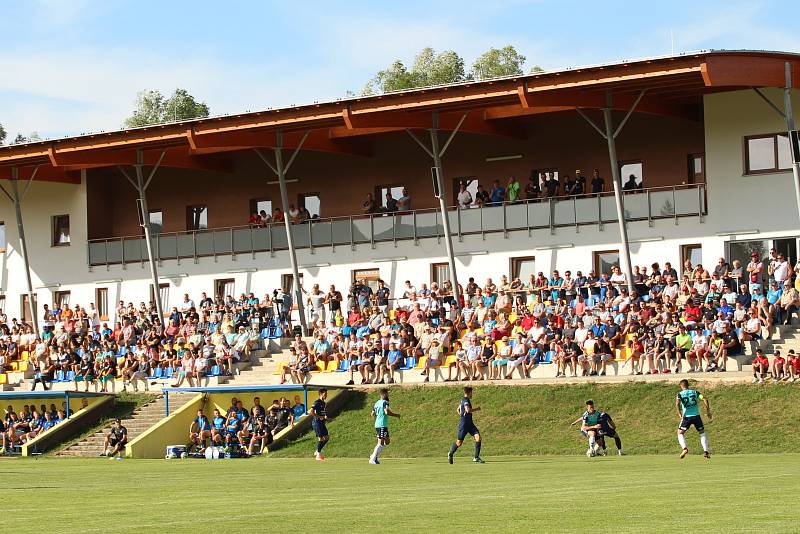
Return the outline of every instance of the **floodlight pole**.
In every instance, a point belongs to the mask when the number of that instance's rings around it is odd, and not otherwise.
[[[442,148],[440,148],[438,135],[439,129],[439,115],[438,111],[432,111],[432,128],[430,129],[431,145],[430,149],[409,129],[405,130],[433,160],[433,175],[435,189],[434,193],[438,200],[443,226],[443,230],[453,292],[456,310],[460,308],[460,292],[454,256],[452,237],[446,203],[446,196],[443,179],[442,157],[466,118],[468,113],[464,113]]]
[[[298,308],[299,318],[303,336],[309,336],[309,329],[306,321],[296,253],[289,215],[289,205],[286,181],[286,175],[311,131],[306,131],[288,161],[284,165],[283,156],[283,131],[276,131],[276,143],[274,148],[275,162],[274,166],[270,161],[260,150],[255,149],[256,153],[269,168],[277,175],[281,198],[287,242],[293,278],[293,290],[296,304]]]
[[[147,179],[145,182],[143,168],[144,164],[143,149],[137,149],[136,156],[136,164],[133,165],[136,179],[135,180],[121,167],[117,167],[120,171],[128,180],[136,190],[138,194],[137,209],[139,212],[140,225],[143,227],[145,240],[154,298],[159,319],[163,328],[164,324],[164,318],[163,305],[160,292],[157,265],[153,254],[152,239],[146,193],[147,188],[152,180],[161,164],[165,155],[165,151],[163,151],[155,165],[151,170]]]
[[[20,244],[20,253],[22,257],[26,278],[29,311],[33,325],[35,335],[38,339],[40,334],[36,310],[35,296],[33,292],[32,281],[29,259],[21,208],[21,202],[28,190],[38,170],[38,166],[33,172],[24,192],[21,195],[18,187],[19,175],[19,171],[17,167],[11,167],[11,195],[1,186],[2,192],[7,196],[14,206]]]

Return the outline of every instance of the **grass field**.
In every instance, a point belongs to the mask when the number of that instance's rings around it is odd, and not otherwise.
[[[597,385],[477,386],[474,391],[473,404],[483,409],[474,416],[484,441],[482,454],[488,456],[519,455],[574,455],[586,450],[586,443],[579,437],[578,428],[568,425],[582,414],[587,399],[593,399],[598,408],[609,412],[616,422],[626,451],[630,454],[674,454],[679,451],[675,432],[679,421],[674,405],[678,384],[632,382],[623,384]],[[695,386],[709,398],[715,420],[706,424],[713,454],[778,453],[796,451],[797,440],[794,421],[800,405],[800,387],[796,384],[778,384],[759,387],[748,385],[712,385],[706,383]],[[402,419],[390,419],[392,443],[382,454],[386,458],[443,457],[454,439],[458,417],[455,411],[463,391],[457,387],[392,388],[390,400],[392,409],[402,414]],[[368,394],[356,390],[338,416],[328,425],[332,438],[324,451],[327,457],[367,457],[375,444],[371,407],[378,397],[376,390]],[[308,434],[274,454],[279,457],[308,457],[314,450],[314,435]],[[687,436],[690,449],[699,450],[697,433],[692,429]],[[472,446],[469,440],[460,454],[471,454]]]
[[[3,531],[16,533],[167,532],[365,532],[521,532],[661,532],[692,531],[715,532],[797,532],[796,494],[800,472],[800,455],[718,455],[707,461],[695,454],[680,462],[674,455],[594,458],[557,456],[545,457],[488,457],[485,465],[474,464],[462,453],[451,467],[443,458],[385,459],[380,466],[370,466],[365,459],[331,459],[322,464],[309,459],[190,460],[22,459],[0,461],[0,487],[19,512],[4,514]]]

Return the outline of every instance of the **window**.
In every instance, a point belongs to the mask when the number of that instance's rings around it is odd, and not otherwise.
[[[168,311],[169,307],[169,286],[168,282],[163,284],[159,284],[159,292],[161,301],[162,309]],[[150,286],[150,302],[155,303],[155,296],[152,283]]]
[[[320,209],[321,205],[320,198],[318,193],[307,193],[305,194],[300,194],[298,197],[298,202],[300,206],[304,206],[310,214],[311,218],[320,218]]]
[[[208,229],[208,208],[204,205],[199,205],[195,206],[187,206],[187,230],[203,230]]]
[[[791,149],[788,134],[774,134],[744,137],[745,174],[753,174],[774,172],[791,169],[792,160]]]
[[[391,193],[392,198],[396,200],[403,196],[402,192],[405,187],[401,184],[388,184],[390,185],[377,186],[375,189],[375,200],[378,205],[385,208],[386,206],[386,196],[387,192]]]
[[[70,228],[69,215],[58,215],[52,217],[52,246],[69,246],[70,242]]]
[[[271,199],[266,198],[262,198],[258,199],[250,199],[250,214],[254,213],[258,213],[260,216],[262,211],[268,216],[271,217],[273,213],[273,208]]]
[[[1,221],[0,222],[0,252],[5,252],[7,247],[6,234],[6,230],[5,223]]]
[[[70,303],[70,291],[55,291],[53,294],[53,298],[54,306],[59,309],[65,306],[69,307]]]
[[[109,321],[108,306],[108,288],[96,288],[95,295],[96,308],[100,321]]]
[[[527,281],[531,275],[536,275],[535,266],[535,257],[518,257],[516,258],[510,258],[510,267],[511,279],[519,278],[523,281]]]
[[[286,274],[281,274],[281,286],[284,291],[294,294],[294,286],[293,275],[290,273]],[[300,281],[301,286],[303,282],[303,273],[300,273],[299,275]]]
[[[449,263],[432,263],[431,266],[431,283],[437,283],[441,288],[445,281],[450,279],[449,267]]]
[[[235,289],[235,279],[218,279],[214,281],[214,295],[220,297],[224,299],[228,296],[235,297],[234,293]]]
[[[681,265],[683,265],[688,259],[693,267],[699,264],[702,264],[702,246],[699,244],[689,244],[681,246]]]
[[[378,281],[380,278],[380,273],[379,269],[361,269],[361,270],[352,270],[352,282],[354,283],[359,280],[365,280],[366,285],[370,287],[374,293],[378,288]]]
[[[692,184],[705,182],[705,157],[703,153],[696,154],[689,154],[687,159],[688,161],[688,179],[687,183]]]
[[[620,178],[622,185],[623,191],[630,191],[643,188],[643,166],[641,161],[620,162]]]
[[[159,234],[163,232],[163,211],[159,209],[157,210],[149,210],[148,219],[150,226],[151,232],[155,234]]]
[[[21,297],[21,302],[22,318],[24,322],[28,323],[32,322],[30,311],[30,303],[28,294],[22,294]],[[38,305],[38,299],[36,293],[33,296],[33,301],[34,313],[38,315],[37,313]]]
[[[602,274],[605,273],[610,275],[614,266],[619,266],[619,250],[611,250],[609,251],[595,251],[593,254],[593,265],[595,272],[598,277]]]
[[[453,179],[453,203],[455,206],[458,202],[457,197],[460,190],[460,185],[462,182],[466,185],[466,189],[470,194],[473,200],[476,198],[477,190],[479,183],[478,177],[471,176],[469,177],[461,177]]]

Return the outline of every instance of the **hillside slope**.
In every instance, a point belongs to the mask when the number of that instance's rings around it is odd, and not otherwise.
[[[610,413],[616,422],[627,454],[677,454],[676,426],[679,422],[673,405],[678,385],[663,383],[628,383],[611,385],[515,386],[480,386],[475,389],[473,404],[483,409],[474,416],[484,440],[483,455],[579,454],[586,448],[577,428],[569,424],[583,413],[585,400],[592,398],[597,407]],[[795,421],[800,403],[800,387],[796,384],[777,384],[757,387],[748,385],[715,385],[703,383],[694,385],[710,399],[714,421],[706,424],[712,452],[716,454],[785,452],[795,450],[796,442]],[[391,408],[402,415],[401,419],[390,419],[392,444],[381,454],[385,457],[444,457],[455,436],[457,421],[456,407],[462,393],[460,387],[416,387],[390,389]],[[375,444],[371,407],[378,397],[376,390],[368,393],[354,391],[344,409],[328,426],[332,438],[324,453],[332,457],[367,457]],[[280,457],[310,456],[313,452],[314,433],[306,435],[274,454]],[[690,450],[697,453],[700,449],[697,434],[691,429],[688,439]],[[460,455],[470,455],[473,449],[468,437]],[[613,453],[613,442],[608,443]]]

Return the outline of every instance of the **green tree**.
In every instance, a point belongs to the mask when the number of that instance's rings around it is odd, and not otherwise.
[[[521,75],[523,72],[523,66],[527,58],[521,54],[512,46],[509,45],[499,49],[495,48],[491,48],[476,59],[472,66],[470,76],[477,80],[494,78],[506,76]]]
[[[541,66],[537,65],[535,65],[530,69],[529,73],[532,74],[544,73],[544,69]]]
[[[38,133],[34,131],[29,134],[28,136],[24,136],[22,133],[18,133],[14,139],[11,144],[21,144],[34,142],[41,141],[41,138]]]
[[[3,126],[4,125],[0,124],[0,144],[1,146],[4,142],[7,136],[7,132]]]
[[[169,98],[165,98],[161,92],[156,90],[145,90],[138,92],[136,100],[136,108],[131,116],[124,121],[124,127],[132,128],[173,121],[187,120],[197,118],[208,117],[210,113],[208,105],[204,102],[198,102],[187,90],[178,88]]]
[[[362,91],[363,97],[378,93],[383,93],[420,87],[453,83],[465,80],[464,60],[454,51],[444,51],[439,53],[427,46],[416,55],[410,70],[401,60],[395,60],[389,68],[379,71],[366,85]]]

